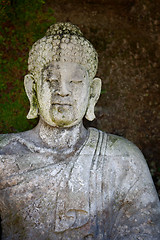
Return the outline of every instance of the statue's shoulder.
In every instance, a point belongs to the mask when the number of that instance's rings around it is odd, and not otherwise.
[[[0,148],[2,148],[14,141],[18,138],[19,134],[17,133],[12,133],[8,134],[0,134]]]
[[[18,133],[14,133],[4,134],[0,134],[0,155],[12,155],[16,154],[17,155],[22,148],[22,152],[25,147],[25,144],[23,143],[27,140],[26,139],[27,132],[22,132]]]
[[[139,148],[133,143],[130,141],[122,137],[112,134],[106,134],[108,135],[107,140],[107,153],[112,155],[123,156],[133,156],[142,157],[143,159],[143,155]]]
[[[145,160],[143,155],[139,148],[133,143],[130,141],[120,136],[103,132],[94,128],[92,128],[91,131],[95,133],[93,134],[101,136],[102,137],[97,137],[97,139],[102,139],[102,148],[103,150],[105,145],[105,150],[102,155],[106,155],[106,157],[110,157],[113,159],[114,157],[115,161],[118,159],[118,161],[123,160],[121,161],[128,159],[128,160],[136,163],[137,161],[140,165],[140,161],[143,165],[144,162],[146,165],[146,160]]]

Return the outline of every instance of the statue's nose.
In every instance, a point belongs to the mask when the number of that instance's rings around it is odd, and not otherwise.
[[[68,87],[66,82],[64,81],[60,81],[59,83],[59,87],[57,91],[56,91],[58,95],[63,96],[61,97],[68,96],[69,96],[71,92],[70,93],[69,87]]]

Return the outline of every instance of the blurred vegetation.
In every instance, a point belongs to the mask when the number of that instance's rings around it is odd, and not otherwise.
[[[0,133],[15,132],[24,131],[31,128],[35,125],[37,120],[27,120],[25,116],[26,116],[29,109],[29,103],[25,94],[23,84],[23,80],[24,76],[27,72],[27,65],[28,53],[30,48],[35,41],[42,37],[47,29],[50,25],[55,23],[55,21],[53,9],[45,7],[45,0],[0,0],[0,69],[0,98],[1,96],[0,107],[1,111],[0,116]]]

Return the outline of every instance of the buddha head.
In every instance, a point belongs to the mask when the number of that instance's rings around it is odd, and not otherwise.
[[[30,110],[27,116],[28,120],[35,118],[39,115],[48,125],[55,127],[71,127],[81,122],[84,116],[87,119],[91,121],[95,118],[94,109],[96,103],[99,97],[101,88],[101,81],[99,78],[95,78],[98,62],[97,52],[89,41],[84,38],[79,28],[69,23],[58,23],[51,26],[47,31],[44,37],[33,44],[32,49],[30,50],[28,62],[28,69],[29,73],[25,76],[24,83],[26,92],[30,102]]]

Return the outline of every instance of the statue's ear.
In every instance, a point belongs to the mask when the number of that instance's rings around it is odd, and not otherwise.
[[[91,121],[95,119],[94,109],[95,105],[97,102],[99,98],[101,90],[101,79],[99,78],[94,78],[92,81],[90,89],[90,96],[88,105],[85,117],[87,120]]]
[[[28,119],[33,119],[38,117],[38,109],[37,100],[36,91],[36,87],[33,75],[31,74],[27,74],[26,76],[25,74],[24,80],[24,84],[26,93],[28,97],[30,104],[30,108],[29,112],[27,116]]]

